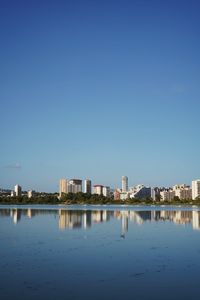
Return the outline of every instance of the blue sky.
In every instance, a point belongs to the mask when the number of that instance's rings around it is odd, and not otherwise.
[[[0,97],[1,107],[0,130],[1,136],[0,159],[0,187],[11,188],[18,182],[25,189],[33,189],[41,191],[56,191],[58,187],[58,180],[63,177],[70,178],[91,178],[94,183],[99,183],[115,187],[121,184],[121,175],[128,175],[130,185],[141,183],[155,186],[171,185],[177,183],[190,183],[192,179],[200,178],[200,164],[199,155],[200,141],[199,136],[200,120],[199,116],[200,108],[200,37],[199,1],[170,0],[94,1],[1,1],[0,18],[1,45],[0,50]]]

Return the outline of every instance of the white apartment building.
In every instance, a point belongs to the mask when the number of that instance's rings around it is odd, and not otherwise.
[[[133,198],[144,199],[148,197],[151,197],[151,188],[149,187],[144,186],[143,184],[140,184],[135,186],[131,188],[130,188],[129,192],[130,194],[130,198]]]
[[[120,200],[124,200],[129,199],[129,193],[127,192],[122,192],[124,191],[120,192]]]
[[[64,194],[71,193],[75,193],[82,192],[82,180],[78,179],[71,179],[69,180],[65,179],[61,179],[59,183],[59,197],[61,197],[62,193]]]
[[[110,187],[108,186],[103,186],[102,192],[103,196],[108,197],[110,197]]]
[[[75,193],[82,192],[82,180],[78,179],[70,179],[68,182],[67,186],[68,188],[68,193]]]
[[[175,195],[175,191],[174,191],[171,189],[166,190],[168,189],[161,191],[160,194],[160,201],[172,201],[174,199]]]
[[[122,176],[122,192],[128,192],[128,177],[126,176]]]
[[[62,193],[67,194],[68,192],[68,180],[66,179],[60,179],[59,186],[59,197],[61,197]]]
[[[87,179],[85,181],[84,179],[83,188],[84,193],[88,193],[91,194],[92,184],[91,185],[91,180]]]
[[[179,197],[180,200],[183,200],[192,199],[192,190],[189,185],[188,187],[186,184],[179,184],[181,185],[177,185],[173,186],[173,191],[175,192],[175,196]]]
[[[102,195],[103,193],[103,186],[101,185],[94,185],[93,188],[93,194],[95,194]]]
[[[14,188],[15,196],[19,197],[17,196],[21,196],[21,192],[22,190],[21,186],[17,184],[17,186],[16,184]]]
[[[31,190],[30,189],[27,193],[28,198],[32,198],[33,196],[33,191]]]
[[[192,183],[192,199],[194,200],[198,197],[200,197],[200,179],[196,180],[193,180]]]

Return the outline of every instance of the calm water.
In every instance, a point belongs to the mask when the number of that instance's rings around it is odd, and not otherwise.
[[[200,287],[200,212],[197,208],[165,207],[149,207],[83,206],[66,207],[58,206],[11,206],[0,206],[0,299],[121,299],[199,299]]]

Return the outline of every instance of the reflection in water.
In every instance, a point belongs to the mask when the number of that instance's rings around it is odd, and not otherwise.
[[[121,221],[121,237],[125,238],[125,235],[128,231],[128,227],[129,221],[137,224],[141,225],[146,222],[169,221],[178,224],[191,224],[194,230],[200,229],[200,211],[184,211],[178,210],[174,211],[162,210],[137,211],[131,210],[113,210],[115,211],[107,210],[85,210],[45,209],[30,209],[32,208],[24,209],[13,208],[9,209],[0,209],[0,215],[1,217],[5,216],[13,218],[13,223],[16,224],[21,220],[22,216],[25,217],[31,218],[38,215],[47,215],[52,214],[58,217],[58,225],[60,230],[82,228],[86,229],[91,227],[95,223],[108,222],[111,218],[115,218]]]

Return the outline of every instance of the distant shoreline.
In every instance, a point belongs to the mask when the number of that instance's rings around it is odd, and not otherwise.
[[[26,202],[22,203],[16,202],[9,202],[11,203],[5,202],[0,202],[0,206],[33,206],[37,205],[42,206],[48,205],[55,206],[63,206],[67,207],[74,206],[98,206],[102,207],[107,206],[117,206],[121,207],[124,206],[124,207],[128,206],[135,207],[141,206],[145,206],[154,207],[152,206],[158,207],[167,206],[186,207],[200,207],[200,203],[183,203],[163,202],[157,203],[159,202],[151,203],[140,202],[134,203],[125,203],[127,202],[121,203],[112,203],[114,202],[108,203],[82,203],[67,203],[63,202],[55,203],[48,202],[50,203]]]

